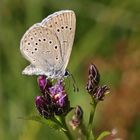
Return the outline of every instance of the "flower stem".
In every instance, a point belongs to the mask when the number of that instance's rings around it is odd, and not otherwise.
[[[64,128],[66,129],[64,130],[63,131],[67,137],[68,139],[69,140],[74,140],[73,136],[72,136],[68,127],[66,123],[66,120],[65,119],[67,118],[63,117],[62,116],[61,121],[62,123]]]
[[[90,115],[88,126],[88,129],[87,140],[91,140],[90,139],[92,133],[92,129],[93,121],[95,113],[97,102],[95,102],[95,101],[92,97],[92,101],[91,106],[92,104]],[[94,134],[92,139],[93,140],[94,140]]]
[[[80,126],[81,131],[84,136],[87,136],[88,133],[86,128],[84,124],[82,123]]]

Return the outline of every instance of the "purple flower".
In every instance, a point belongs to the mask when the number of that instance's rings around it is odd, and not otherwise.
[[[53,115],[66,115],[70,109],[70,105],[67,94],[64,88],[63,81],[61,80],[59,80],[54,84],[44,76],[39,76],[38,79],[38,84],[42,93],[42,95],[41,96],[37,96],[35,100],[36,105],[37,109],[41,115],[45,117],[46,118],[50,118],[55,116]]]
[[[53,86],[49,88],[49,90],[51,94],[51,96],[54,102],[58,104],[59,106],[63,107],[65,104],[65,98],[67,94],[66,93],[62,84],[62,81],[58,81],[58,83],[57,83]]]

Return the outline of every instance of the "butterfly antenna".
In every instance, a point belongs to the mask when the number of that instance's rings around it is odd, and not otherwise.
[[[72,72],[71,74],[68,70],[66,70],[65,77],[71,76],[71,77],[73,81],[73,86],[74,92],[78,92],[79,90],[78,85],[77,87],[76,81],[73,75],[72,76]],[[69,82],[70,84],[70,81]]]
[[[73,86],[74,92],[79,92],[79,88],[78,87],[75,79],[72,73],[70,73],[70,75],[73,81]]]
[[[69,91],[71,83],[71,82],[69,78],[68,79],[68,87],[67,85]]]

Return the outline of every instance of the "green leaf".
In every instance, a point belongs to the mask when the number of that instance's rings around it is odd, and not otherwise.
[[[106,136],[110,135],[112,133],[108,131],[105,131],[103,132],[98,136],[96,140],[101,140]]]
[[[28,117],[19,117],[19,119],[30,120],[38,122],[46,125],[50,127],[51,128],[55,129],[56,130],[63,130],[64,132],[64,128],[62,126],[57,120],[53,119],[45,119],[44,117],[38,116],[30,116]]]

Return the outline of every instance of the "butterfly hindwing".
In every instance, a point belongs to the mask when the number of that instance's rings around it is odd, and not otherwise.
[[[62,58],[60,50],[60,43],[58,39],[54,33],[45,27],[40,26],[42,25],[36,24],[35,24],[26,32],[21,41],[21,45],[20,47],[21,51],[24,56],[32,65],[38,69],[42,70],[42,73],[48,73],[53,70],[57,63],[62,63]],[[55,67],[55,69],[59,70],[61,68],[59,67]],[[38,70],[36,73],[37,75],[40,74]],[[34,72],[33,74],[35,74],[35,69]]]

